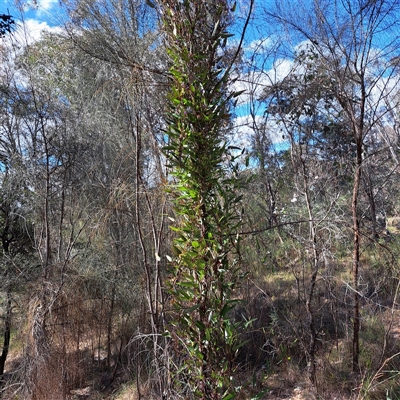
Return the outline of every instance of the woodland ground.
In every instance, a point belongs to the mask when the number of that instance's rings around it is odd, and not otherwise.
[[[299,337],[299,324],[303,316],[300,308],[296,310],[295,304],[288,304],[296,298],[296,273],[289,268],[267,274],[262,280],[260,276],[248,281],[248,286],[243,295],[245,299],[243,308],[237,312],[256,318],[253,332],[247,338],[249,342],[245,346],[245,354],[238,355],[243,367],[238,374],[238,381],[245,388],[237,399],[250,399],[264,390],[268,391],[259,399],[280,400],[360,400],[375,399],[392,400],[397,398],[399,385],[398,377],[400,344],[400,309],[396,297],[386,296],[384,287],[363,298],[361,340],[361,363],[363,371],[359,380],[355,380],[349,364],[351,349],[351,332],[343,328],[336,338],[331,334],[337,327],[328,324],[349,325],[346,321],[327,321],[327,333],[321,333],[318,354],[317,390],[309,383],[304,355],[300,341],[305,338]],[[78,362],[85,362],[85,368],[76,382],[76,387],[70,391],[68,399],[151,400],[146,382],[140,382],[140,395],[138,394],[136,377],[130,371],[119,368],[114,358],[108,369],[106,351],[92,351],[83,345]],[[6,400],[18,400],[18,385],[13,383],[13,375],[21,376],[22,354],[24,350],[24,321],[20,320],[17,309],[14,320],[19,329],[13,331],[10,353],[6,365],[6,385],[10,387],[2,397]],[[346,260],[342,260],[341,274],[336,274],[335,281],[338,289],[333,293],[346,296],[346,284],[350,279]],[[362,274],[365,284],[379,281],[378,277],[381,272],[372,261],[364,257],[365,266]],[[396,219],[389,222],[389,236],[382,239],[382,245],[394,246],[400,237]],[[323,311],[332,300],[332,294],[320,291],[318,301]],[[265,341],[268,334],[275,343],[273,349],[267,350]],[[288,315],[277,321],[278,315],[288,309]],[[115,354],[119,344],[115,343]],[[344,318],[342,313],[338,318]]]

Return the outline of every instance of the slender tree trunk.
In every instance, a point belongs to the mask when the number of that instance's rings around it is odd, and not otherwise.
[[[375,241],[378,237],[377,217],[375,197],[373,192],[373,188],[371,178],[371,172],[369,171],[363,171],[365,172],[362,177],[365,189],[365,193],[367,197],[369,203],[371,219],[371,239]]]
[[[141,118],[139,112],[135,117],[135,123],[131,119],[132,129],[135,134],[136,147],[135,151],[136,159],[136,177],[135,188],[136,192],[135,217],[136,226],[140,247],[142,251],[143,263],[145,275],[145,295],[147,299],[148,307],[148,313],[150,317],[151,331],[151,337],[153,348],[153,359],[154,367],[157,372],[155,382],[156,390],[161,397],[167,391],[166,384],[166,376],[162,358],[162,344],[159,343],[159,336],[163,329],[163,322],[160,318],[160,314],[162,307],[160,302],[163,302],[161,291],[161,284],[159,248],[159,243],[156,238],[158,237],[153,213],[147,191],[142,178],[142,168],[141,164],[142,158],[142,133]],[[150,216],[150,221],[154,243],[155,255],[154,264],[150,259],[144,233],[144,227],[142,222],[140,205],[146,203]],[[140,196],[144,194],[144,201]],[[158,229],[162,229],[162,225]]]
[[[310,338],[308,353],[309,359],[309,365],[308,370],[309,374],[309,378],[313,385],[317,385],[316,376],[316,355],[317,333],[315,326],[315,322],[314,311],[312,305],[319,268],[320,262],[320,253],[318,249],[317,237],[317,233],[315,225],[313,209],[309,192],[309,187],[308,176],[304,159],[303,158],[300,146],[300,157],[304,182],[304,190],[306,202],[309,221],[309,238],[312,245],[312,251],[313,257],[311,265],[312,265],[312,272],[309,284],[308,295],[306,301],[306,310],[308,318]]]
[[[11,315],[12,301],[11,286],[8,282],[7,287],[7,295],[6,310],[6,314],[4,320],[3,346],[2,352],[0,356],[0,382],[3,375],[4,374],[5,364],[8,354],[10,343],[11,329],[11,325],[12,313]]]
[[[354,297],[353,312],[353,332],[352,355],[353,373],[359,373],[359,350],[360,313],[359,308],[360,298],[358,288],[358,282],[360,258],[360,226],[357,209],[358,203],[358,197],[362,174],[362,144],[361,140],[357,140],[357,153],[353,188],[352,201],[352,211],[353,233],[353,265],[352,269]]]
[[[6,304],[6,313],[4,318],[4,322],[3,345],[2,352],[0,356],[0,383],[4,373],[5,363],[8,355],[10,343],[12,313],[11,315],[12,300],[12,296],[10,279],[9,274],[10,267],[8,264],[5,272],[6,290],[7,299]],[[9,236],[10,232],[10,227],[8,221],[8,211],[5,218],[6,222],[1,239],[3,251],[6,256],[9,256],[9,249],[10,241]]]
[[[116,288],[117,268],[115,268],[114,275],[114,279],[112,285],[111,298],[110,307],[108,312],[107,331],[107,369],[110,370],[111,366],[111,359],[112,353],[111,349],[112,335],[112,328],[115,304]]]

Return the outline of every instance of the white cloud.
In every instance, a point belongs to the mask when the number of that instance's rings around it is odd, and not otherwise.
[[[250,123],[250,116],[245,116],[243,117],[239,117],[235,118],[233,122],[235,127],[231,140],[232,145],[242,148],[250,149],[251,145],[251,139],[254,134],[254,130]]]
[[[291,71],[293,67],[293,61],[289,59],[280,59],[276,60],[272,68],[267,73],[271,81],[275,83],[280,81],[282,80],[287,76],[288,76]]]
[[[233,92],[243,92],[238,98],[237,106],[242,106],[258,100],[262,96],[264,89],[274,84],[283,80],[291,71],[293,67],[293,61],[288,59],[280,59],[275,61],[272,67],[268,70],[258,70],[243,74],[236,78],[231,88]]]
[[[235,80],[231,88],[235,92],[243,92],[238,98],[238,106],[248,104],[252,100],[256,99],[260,96],[265,85],[269,84],[268,76],[262,71],[254,73],[242,74]]]
[[[252,139],[257,129],[261,129],[266,130],[268,135],[269,139],[273,145],[281,144],[286,142],[282,135],[282,133],[279,128],[275,123],[271,121],[265,126],[265,118],[262,116],[255,116],[253,119],[249,114],[244,116],[236,117],[233,122],[234,122],[234,132],[231,139],[232,144],[236,146],[249,149],[251,147]]]
[[[36,10],[38,14],[51,10],[54,7],[58,5],[58,0],[29,0],[24,2],[20,1],[20,6],[24,11],[35,10]]]
[[[268,38],[256,39],[252,41],[244,47],[244,51],[253,53],[254,51],[258,55],[262,54],[263,55],[269,52],[270,52],[274,45],[274,42],[271,37],[266,37]]]
[[[57,0],[39,0],[38,3],[38,8],[41,9],[48,10],[52,8],[57,4]]]
[[[17,56],[23,52],[26,47],[39,40],[44,32],[60,33],[63,30],[59,27],[51,27],[45,22],[41,22],[34,19],[26,19],[23,24],[19,24],[15,32],[0,39],[0,45],[4,45],[4,49],[7,49],[2,57],[2,63],[0,63],[0,72],[5,71],[4,75],[8,75],[8,71],[13,71],[14,79],[21,85],[26,85],[26,80],[18,71],[14,65]]]
[[[49,26],[46,22],[41,22],[37,20],[33,19],[27,19],[24,23],[19,25],[15,32],[11,35],[7,35],[4,39],[2,39],[5,44],[20,46],[20,47],[31,44],[34,42],[39,40],[44,32],[61,33],[62,29],[59,27],[53,27]]]

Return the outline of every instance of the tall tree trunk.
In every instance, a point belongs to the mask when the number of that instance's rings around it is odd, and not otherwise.
[[[365,172],[362,177],[365,193],[367,197],[369,204],[370,213],[371,221],[371,239],[375,241],[378,237],[377,215],[375,198],[373,188],[371,177],[372,172],[368,169],[363,172]]]
[[[358,288],[358,282],[360,258],[360,226],[357,209],[358,203],[358,197],[362,173],[362,141],[357,139],[357,150],[355,171],[352,198],[352,211],[353,233],[353,265],[352,269],[354,297],[353,312],[353,332],[352,355],[353,373],[359,373],[359,342],[360,320],[360,313],[359,308],[360,298]]]
[[[304,183],[304,191],[309,222],[309,238],[312,248],[312,262],[311,260],[312,273],[310,278],[306,302],[306,310],[308,319],[310,339],[308,351],[309,363],[308,371],[309,375],[309,378],[313,385],[317,386],[316,373],[316,348],[318,332],[315,327],[315,321],[314,310],[312,304],[314,296],[316,283],[320,264],[320,250],[318,249],[316,223],[315,224],[312,202],[309,189],[308,172],[306,167],[306,163],[303,157],[301,146],[299,148],[300,154],[300,158]]]
[[[0,383],[4,374],[5,364],[8,354],[9,350],[11,333],[12,312],[12,289],[10,279],[10,265],[8,264],[6,268],[5,274],[4,278],[6,283],[6,307],[4,321],[3,345],[2,352],[0,356]],[[9,218],[9,209],[10,208],[6,207],[7,213],[6,211],[5,220],[6,222],[1,236],[1,240],[3,251],[5,257],[10,257],[10,244],[13,238],[13,236],[10,231]]]
[[[12,301],[11,286],[9,282],[7,285],[7,295],[6,310],[6,314],[4,320],[3,346],[2,352],[0,356],[0,382],[4,373],[5,365],[9,350],[11,333],[11,325],[12,313],[11,315]]]

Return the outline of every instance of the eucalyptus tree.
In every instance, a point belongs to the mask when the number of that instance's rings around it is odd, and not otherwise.
[[[17,296],[21,294],[23,288],[29,279],[35,279],[35,268],[27,266],[35,263],[33,255],[35,253],[31,239],[33,234],[32,225],[32,194],[29,188],[29,183],[25,176],[26,172],[19,151],[18,141],[13,132],[16,120],[9,114],[12,112],[15,99],[13,91],[7,84],[7,80],[2,80],[1,84],[0,111],[0,155],[0,237],[2,253],[0,259],[0,269],[2,277],[0,288],[3,305],[4,314],[2,318],[4,325],[2,332],[4,338],[2,352],[0,356],[0,377],[3,373],[11,342],[11,330],[13,326],[13,310]]]
[[[42,398],[55,390],[53,384],[61,391],[56,395],[62,398],[74,382],[74,374],[85,366],[81,359],[74,360],[67,354],[73,347],[79,357],[81,338],[90,339],[90,303],[100,302],[91,289],[93,285],[86,276],[94,273],[97,259],[84,261],[89,252],[90,235],[89,220],[96,224],[95,217],[99,210],[94,207],[93,194],[100,204],[103,196],[96,197],[98,187],[107,183],[108,173],[115,157],[100,160],[108,166],[102,169],[97,167],[99,154],[108,154],[115,149],[109,114],[105,113],[104,119],[97,118],[112,100],[112,96],[105,99],[94,97],[104,83],[103,70],[85,55],[74,47],[65,37],[50,35],[27,47],[22,46],[23,51],[13,55],[7,75],[9,79],[4,93],[7,93],[2,121],[2,159],[8,176],[18,176],[23,184],[23,190],[16,192],[17,202],[29,208],[29,220],[33,226],[31,240],[40,268],[37,284],[31,294],[30,324],[34,333],[27,349],[27,370],[25,382],[32,398],[38,396]],[[97,311],[96,315],[108,314],[100,323],[107,326],[108,333],[112,322],[111,313]],[[63,366],[58,375],[52,367],[55,362]],[[104,291],[101,301],[109,295],[108,285],[104,285]],[[112,338],[108,337],[108,348]]]
[[[33,226],[31,240],[35,250],[38,269],[38,277],[35,288],[30,294],[30,309],[28,315],[31,333],[27,338],[25,382],[28,397],[37,398],[46,398],[51,391],[61,398],[65,397],[72,380],[74,365],[68,364],[66,352],[68,351],[65,328],[61,336],[57,323],[66,309],[66,294],[69,289],[67,284],[73,269],[73,253],[75,246],[85,224],[84,218],[77,207],[78,199],[76,182],[80,177],[78,161],[82,159],[85,149],[73,130],[74,118],[59,85],[62,76],[55,77],[60,70],[60,64],[49,62],[52,48],[49,41],[23,48],[23,52],[15,54],[14,74],[9,84],[9,90],[11,94],[8,111],[7,138],[9,145],[14,147],[13,158],[19,162],[10,163],[10,173],[17,174],[19,165],[24,175],[25,191],[29,196],[30,220]],[[58,371],[52,367],[58,363],[64,366]],[[55,342],[54,337],[60,338]]]
[[[331,176],[335,163],[340,163],[340,156],[335,144],[337,142],[344,146],[340,120],[333,124],[334,114],[332,109],[330,95],[319,89],[327,77],[314,61],[318,58],[311,47],[305,46],[300,49],[289,73],[280,81],[265,86],[259,99],[266,107],[264,116],[266,126],[275,124],[287,141],[286,159],[280,158],[280,174],[285,174],[286,193],[280,193],[281,201],[285,209],[279,217],[279,207],[276,212],[277,226],[284,221],[288,224],[283,228],[293,246],[290,252],[296,254],[295,260],[288,260],[293,266],[292,271],[296,278],[299,303],[307,317],[295,326],[305,352],[311,382],[317,386],[317,342],[322,339],[319,332],[327,330],[323,322],[324,314],[330,313],[329,299],[321,307],[316,296],[317,291],[325,291],[325,286],[329,286],[330,275],[323,272],[336,244],[332,237],[339,238],[342,224],[342,205],[338,200],[344,190],[344,173],[339,169],[336,177]]]
[[[3,322],[2,330],[3,340],[3,346],[0,358],[0,373],[3,374],[9,351],[12,345],[11,330],[18,328],[14,325],[13,312],[15,306],[20,300],[28,281],[37,279],[38,273],[36,253],[33,242],[34,232],[33,192],[31,182],[29,178],[23,136],[20,136],[25,104],[22,94],[16,86],[16,74],[13,51],[6,45],[1,49],[3,62],[0,72],[0,222],[2,254],[0,260],[2,279],[1,283]]]
[[[275,6],[266,11],[266,15],[279,23],[288,35],[297,42],[307,41],[318,58],[317,63],[325,72],[327,78],[319,88],[334,99],[336,112],[340,114],[345,124],[345,134],[354,146],[354,151],[349,153],[353,163],[352,199],[351,203],[353,242],[352,271],[353,279],[353,333],[352,360],[354,373],[359,373],[359,360],[360,346],[359,342],[360,320],[359,272],[362,265],[361,258],[361,245],[360,212],[359,203],[363,172],[365,168],[366,143],[376,134],[374,129],[377,125],[394,106],[393,102],[384,104],[384,99],[394,98],[392,94],[398,84],[398,78],[395,65],[398,59],[399,40],[398,29],[398,2],[385,0],[374,1],[344,0],[333,3],[323,0],[312,2],[276,2]]]
[[[1,156],[0,167],[0,236],[2,253],[0,259],[0,269],[2,277],[0,288],[4,314],[2,316],[3,326],[1,330],[3,337],[3,345],[0,357],[0,378],[3,374],[11,343],[11,331],[13,327],[13,310],[17,296],[21,293],[25,283],[30,279],[35,279],[35,273],[28,267],[29,263],[35,263],[33,255],[34,251],[31,240],[32,230],[31,198],[28,187],[28,183],[24,176],[24,169],[17,150],[15,138],[10,135],[13,124],[9,115],[10,106],[13,101],[13,96],[5,81],[1,81],[0,117],[1,124],[0,135],[0,152]]]

